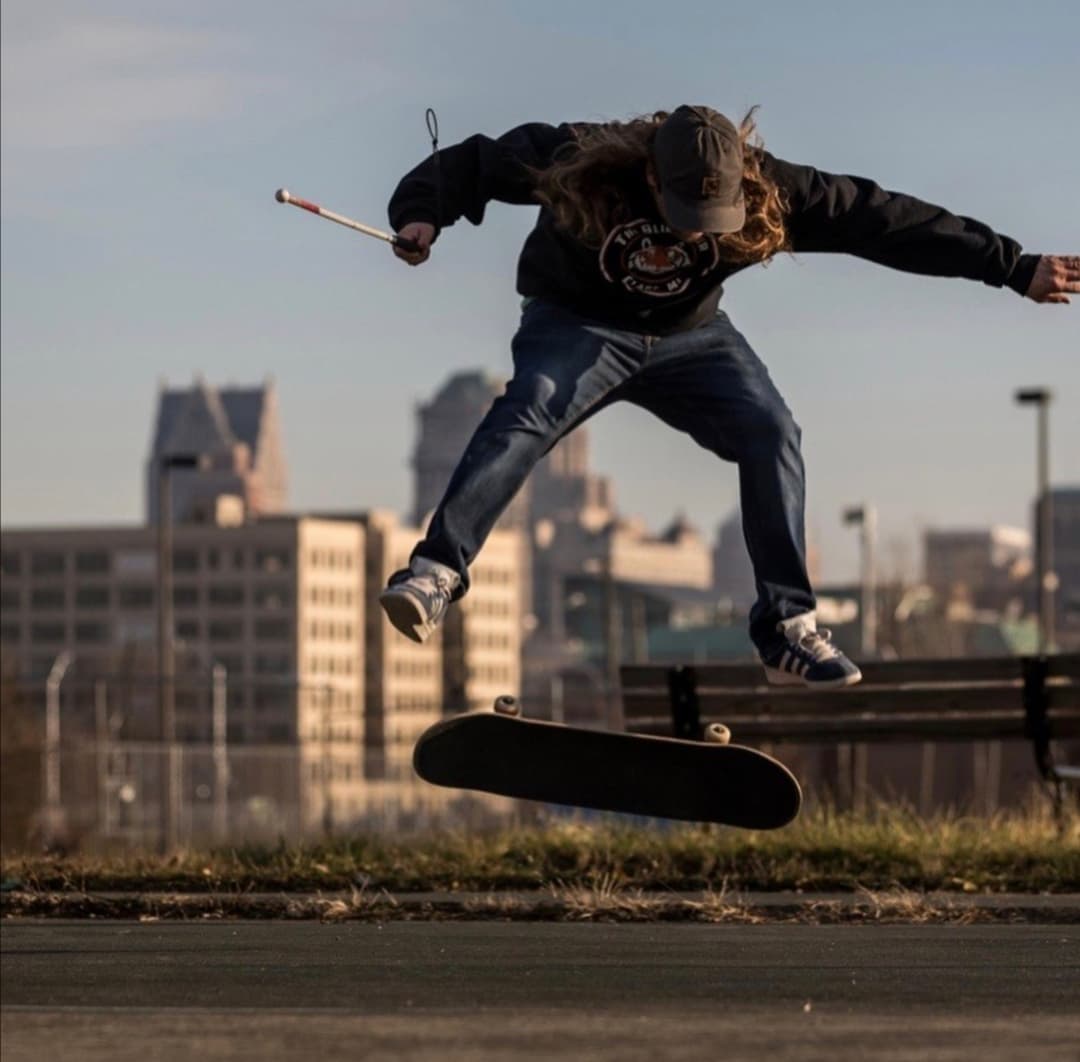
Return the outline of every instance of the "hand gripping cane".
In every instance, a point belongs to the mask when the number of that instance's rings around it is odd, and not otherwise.
[[[408,252],[416,252],[422,249],[416,241],[367,226],[345,216],[323,208],[311,202],[293,195],[285,189],[278,189],[275,194],[275,198],[278,202],[293,205],[308,211],[318,216],[350,228],[361,233],[383,240]]]

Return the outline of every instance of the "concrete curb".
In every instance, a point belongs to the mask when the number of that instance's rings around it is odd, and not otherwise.
[[[925,892],[902,889],[848,893],[815,893],[647,892],[629,889],[566,887],[533,892],[409,893],[392,894],[382,890],[312,893],[275,893],[55,892],[18,889],[0,896],[0,914],[5,918],[121,919],[142,921],[215,919],[357,921],[509,920],[514,921],[692,922],[746,924],[788,922],[809,924],[1002,923],[1080,924],[1080,894],[977,894]]]

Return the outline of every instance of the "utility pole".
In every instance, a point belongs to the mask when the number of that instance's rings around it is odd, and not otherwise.
[[[212,670],[212,739],[215,780],[214,785],[214,836],[219,842],[227,839],[228,827],[228,783],[227,734],[227,670],[222,664],[214,663]]]
[[[157,583],[158,611],[157,620],[159,710],[161,737],[164,763],[160,764],[162,779],[161,791],[162,795],[162,847],[165,852],[173,851],[178,841],[180,800],[179,757],[176,739],[175,698],[175,674],[172,561],[173,540],[172,525],[171,470],[178,468],[198,468],[202,462],[197,454],[162,456],[158,468],[158,546]]]
[[[98,834],[101,839],[107,838],[110,834],[108,779],[108,745],[107,686],[105,678],[97,678],[94,683],[95,735],[95,752],[97,775],[98,815]]]
[[[619,662],[622,637],[622,627],[617,583],[614,574],[614,536],[609,536],[605,549],[603,564],[605,671],[608,696],[608,726],[617,729],[620,725],[620,708],[618,699],[619,679]]]
[[[332,835],[334,828],[334,814],[333,810],[332,781],[334,770],[334,739],[332,727],[332,699],[334,695],[334,688],[327,683],[323,688],[322,763],[321,779],[322,787],[322,819],[323,831],[328,837]]]
[[[861,506],[850,508],[843,512],[844,525],[858,525],[860,529],[860,605],[861,653],[868,658],[877,653],[877,566],[876,557],[877,515],[875,507],[864,502]]]
[[[1035,405],[1037,410],[1036,473],[1036,579],[1039,622],[1039,653],[1053,652],[1055,645],[1055,593],[1059,583],[1054,569],[1052,498],[1049,487],[1049,406],[1054,395],[1045,387],[1019,390],[1015,394],[1015,401],[1021,405]]]
[[[842,515],[845,525],[858,525],[860,529],[860,611],[861,653],[864,659],[870,659],[877,654],[877,567],[876,558],[877,514],[874,506],[865,502],[859,506],[847,509]],[[838,756],[843,772],[849,774],[852,804],[857,811],[864,810],[868,785],[868,747],[862,743],[838,747]]]
[[[46,848],[51,847],[62,835],[65,824],[61,785],[61,748],[60,685],[73,659],[72,654],[64,649],[56,658],[46,680],[45,777],[45,791],[44,795],[45,815],[43,834]]]

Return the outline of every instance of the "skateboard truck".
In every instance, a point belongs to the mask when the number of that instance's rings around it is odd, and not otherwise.
[[[498,714],[514,717],[519,717],[522,711],[520,702],[514,697],[510,695],[503,695],[496,698],[493,705],[494,711]]]
[[[731,740],[731,731],[725,724],[713,722],[704,727],[700,734],[700,739],[707,743],[725,745],[729,744]],[[502,695],[494,699],[493,710],[497,714],[515,718],[522,716],[522,709],[520,701],[512,695]]]
[[[706,743],[726,745],[730,743],[731,737],[731,732],[729,728],[721,723],[711,723],[706,726],[704,732],[704,739]]]

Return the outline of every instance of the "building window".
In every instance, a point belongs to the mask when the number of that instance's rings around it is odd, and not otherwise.
[[[86,622],[80,622],[75,624],[75,641],[84,644],[102,644],[109,642],[110,629],[108,623]]]
[[[118,592],[119,605],[123,608],[142,609],[153,607],[154,602],[154,589],[150,586],[136,586],[121,587]]]
[[[64,609],[66,602],[66,596],[63,589],[33,589],[31,596],[31,605],[34,609],[51,610]]]
[[[173,601],[174,607],[197,607],[199,603],[199,590],[197,586],[184,585],[174,587],[173,592]]]
[[[14,644],[18,642],[20,638],[20,630],[18,624],[4,623],[0,625],[0,641],[4,644]]]
[[[228,676],[241,675],[245,670],[243,656],[224,653],[214,653],[214,663],[218,663],[226,669]]]
[[[200,625],[197,620],[186,619],[176,621],[175,629],[175,633],[178,638],[190,640],[197,640],[200,636]]]
[[[243,620],[219,620],[211,621],[208,626],[208,636],[211,641],[240,641],[243,637]]]
[[[256,619],[254,627],[256,639],[277,640],[289,639],[292,634],[292,625],[290,621],[285,619]]]
[[[256,654],[254,660],[254,669],[257,674],[287,675],[292,671],[292,661],[291,656],[284,654]]]
[[[9,551],[3,551],[0,555],[0,572],[6,576],[16,576],[20,574],[21,570],[21,560],[20,556],[17,552]]]
[[[209,548],[206,553],[206,565],[209,570],[215,571],[220,569],[221,565],[221,555],[219,550],[215,548]]]
[[[48,676],[56,661],[56,653],[54,652],[47,655],[36,655],[30,658],[29,674],[28,677],[35,679],[44,678]]]
[[[210,586],[208,594],[208,600],[211,605],[226,606],[243,606],[245,599],[244,587],[238,584]]]
[[[65,628],[63,624],[56,624],[39,623],[31,625],[31,640],[34,642],[62,642],[65,638]]]
[[[254,604],[260,609],[282,609],[288,607],[292,604],[292,594],[291,587],[287,584],[271,584],[271,585],[256,587],[254,591]]]
[[[187,549],[179,549],[173,551],[173,572],[195,572],[199,570],[199,558],[197,550]]]
[[[285,548],[261,549],[255,551],[255,565],[257,569],[266,572],[277,572],[289,569],[291,558],[291,551]]]
[[[64,553],[49,551],[51,552],[35,552],[31,554],[31,570],[34,575],[52,575],[63,574],[66,567]]]
[[[109,554],[104,551],[84,551],[75,553],[75,570],[81,574],[101,574],[109,571]]]
[[[18,590],[13,590],[5,588],[0,593],[0,608],[7,610],[11,610],[18,609],[20,604],[20,594]]]
[[[157,553],[151,549],[132,549],[117,550],[114,562],[114,570],[117,575],[135,577],[139,576],[148,577],[154,576],[157,571]]]
[[[108,608],[110,601],[110,592],[107,586],[83,586],[76,589],[75,602],[77,608]]]
[[[264,685],[256,688],[254,699],[255,708],[262,711],[285,712],[291,712],[294,707],[294,691],[290,687],[278,685]]]

